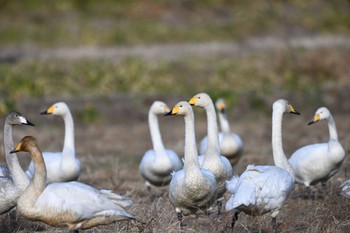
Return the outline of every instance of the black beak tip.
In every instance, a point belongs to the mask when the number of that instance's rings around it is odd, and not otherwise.
[[[308,122],[308,126],[313,124],[316,123],[312,120]]]
[[[172,111],[170,111],[166,113],[163,115],[166,116],[172,115]]]
[[[10,151],[10,154],[16,153],[17,152],[15,148],[14,150]]]
[[[27,124],[26,125],[30,126],[34,126],[36,125],[31,122],[27,121]]]
[[[46,110],[42,112],[40,112],[40,115],[47,115],[47,113],[48,115],[47,110]]]

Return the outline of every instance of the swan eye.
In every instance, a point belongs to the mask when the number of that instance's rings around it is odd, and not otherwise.
[[[182,105],[179,106],[182,107]]]

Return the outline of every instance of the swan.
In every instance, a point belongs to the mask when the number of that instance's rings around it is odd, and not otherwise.
[[[197,214],[197,213],[205,211],[215,202],[217,191],[217,183],[214,175],[206,169],[199,166],[198,154],[196,144],[194,118],[194,114],[191,105],[185,101],[181,101],[175,105],[175,106],[167,115],[180,115],[184,117],[185,125],[185,135],[184,158],[184,164],[183,169],[173,173],[171,181],[169,185],[169,199],[171,203],[175,208],[181,228],[182,224],[183,215]]]
[[[174,171],[179,171],[182,167],[182,163],[180,159],[177,154],[173,151],[165,148],[163,144],[159,128],[158,120],[157,115],[168,113],[170,110],[168,106],[164,102],[160,101],[154,101],[149,110],[148,118],[153,148],[147,151],[143,156],[139,166],[139,170],[148,188],[152,186],[165,186],[169,184],[171,179],[171,173]]]
[[[4,144],[5,156],[8,167],[6,166],[1,166],[0,183],[0,214],[4,214],[16,206],[17,200],[22,193],[29,184],[30,180],[29,179],[23,170],[20,165],[16,154],[14,153],[10,154],[10,152],[14,146],[13,139],[13,126],[22,124],[24,125],[35,126],[18,112],[10,112],[5,119],[3,135]]]
[[[233,174],[233,169],[228,159],[224,156],[220,155],[219,141],[217,119],[214,105],[210,96],[206,93],[199,93],[191,98],[188,102],[192,105],[204,108],[206,112],[207,118],[207,134],[208,144],[207,149],[204,155],[199,156],[200,165],[208,170],[213,173],[216,179],[218,188],[217,192],[218,208],[218,213],[220,214],[222,204],[223,196],[226,191],[226,181],[232,178]]]
[[[76,158],[74,140],[74,125],[72,116],[70,111],[66,103],[62,102],[59,102],[54,104],[41,114],[45,114],[56,115],[62,116],[65,124],[65,133],[63,151],[61,152],[43,152],[44,161],[47,168],[47,183],[57,182],[75,181],[79,178],[81,168],[80,161]],[[31,162],[26,172],[29,177],[32,177],[34,173],[34,166],[33,162]]]
[[[221,129],[221,132],[219,132],[219,136],[220,152],[223,155],[228,158],[233,167],[238,162],[241,157],[243,153],[244,144],[239,135],[231,131],[230,128],[229,122],[226,115],[226,104],[224,99],[220,98],[215,102],[216,110],[217,108],[218,117]],[[208,139],[206,135],[201,141],[200,146],[200,154],[205,154],[208,143]]]
[[[17,205],[17,211],[26,218],[33,221],[40,221],[55,227],[67,227],[71,230],[88,229],[100,225],[104,225],[119,221],[135,218],[123,208],[131,205],[132,201],[119,195],[115,194],[108,190],[98,190],[88,185],[78,182],[62,182],[46,184],[46,176],[47,174],[43,156],[35,138],[31,136],[25,136],[12,152],[10,153],[24,151],[29,153],[34,164],[34,174],[30,183],[18,200]]]
[[[232,222],[232,227],[233,227],[238,218],[238,213],[242,211],[250,215],[261,215],[267,213],[271,213],[273,227],[275,232],[277,231],[277,225],[276,218],[280,210],[294,187],[294,183],[295,177],[294,172],[285,155],[282,144],[282,117],[285,112],[290,113],[299,114],[285,99],[279,99],[273,103],[272,126],[272,141],[273,157],[275,166],[260,165],[262,166],[248,165],[247,167],[240,177],[234,176],[231,180],[227,182],[227,190],[232,193],[226,205],[226,210],[234,210],[234,214]]]
[[[309,125],[322,120],[327,120],[330,138],[328,142],[308,145],[301,148],[294,152],[290,158],[289,162],[293,168],[296,176],[296,182],[305,185],[310,195],[310,185],[316,184],[320,181],[324,187],[327,181],[338,172],[345,157],[345,152],[340,142],[339,144],[336,126],[335,122],[329,110],[325,107],[317,109],[313,118],[308,124]]]

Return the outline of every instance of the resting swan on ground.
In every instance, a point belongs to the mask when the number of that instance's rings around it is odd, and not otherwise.
[[[294,152],[290,158],[289,162],[293,168],[296,178],[296,182],[303,184],[307,187],[310,193],[310,185],[316,184],[320,181],[324,187],[327,181],[338,172],[345,157],[345,152],[340,142],[339,144],[336,126],[335,122],[329,110],[325,107],[321,107],[316,111],[313,119],[308,123],[310,125],[321,120],[326,120],[328,124],[330,138],[327,143],[312,144],[303,147]]]
[[[249,165],[243,174],[239,177],[234,176],[231,180],[227,182],[227,188],[232,194],[226,205],[226,210],[234,210],[234,214],[232,224],[233,227],[238,218],[238,213],[242,211],[250,215],[261,215],[270,212],[272,219],[272,223],[275,233],[277,230],[277,225],[276,218],[280,210],[294,187],[294,181],[295,177],[294,172],[285,155],[282,144],[282,117],[284,113],[288,113],[300,114],[285,100],[281,99],[274,102],[273,106],[272,127],[272,141],[273,157],[275,166],[261,166]]]
[[[182,169],[173,174],[169,187],[169,198],[172,205],[174,206],[180,222],[180,226],[182,226],[182,215],[187,215],[205,212],[215,202],[216,198],[217,184],[214,175],[206,169],[199,166],[198,155],[195,134],[194,116],[192,108],[188,102],[184,101],[180,101],[167,115],[180,115],[184,117],[185,125],[185,135],[184,158],[184,165]]]
[[[228,119],[226,113],[226,104],[224,99],[219,98],[215,103],[221,128],[221,132],[219,132],[220,152],[222,155],[228,158],[232,166],[233,166],[238,162],[241,157],[243,153],[243,143],[240,137],[235,133],[231,131]],[[205,154],[207,147],[208,143],[208,139],[206,135],[201,141],[200,146],[200,154]]]
[[[17,211],[26,218],[33,221],[41,221],[47,224],[58,227],[67,227],[71,230],[88,229],[100,225],[104,225],[123,220],[133,219],[134,217],[128,213],[123,207],[130,206],[132,201],[119,195],[115,194],[108,190],[98,190],[88,185],[77,182],[65,182],[53,183],[46,185],[46,170],[44,160],[41,152],[34,137],[26,135],[11,153],[23,151],[29,152],[34,164],[34,173],[33,178],[30,183],[18,200],[17,205]]]
[[[153,148],[149,150],[144,154],[140,163],[139,170],[148,188],[152,186],[165,186],[169,184],[171,179],[171,174],[173,171],[177,171],[181,169],[183,165],[180,159],[176,153],[172,150],[166,149],[163,144],[159,128],[158,119],[158,115],[163,115],[171,110],[169,108],[165,103],[161,101],[156,101],[150,106],[148,117],[149,125]]]
[[[80,173],[80,161],[76,158],[74,140],[74,125],[72,116],[70,111],[66,103],[62,102],[58,102],[50,107],[45,111],[40,114],[58,115],[63,117],[65,128],[65,133],[63,151],[61,152],[43,152],[44,159],[47,170],[47,183],[57,182],[62,182],[78,180]],[[34,173],[34,169],[33,162],[31,162],[26,172],[29,177],[32,177]]]
[[[16,206],[18,198],[29,184],[30,181],[20,165],[16,153],[9,154],[14,147],[13,138],[13,125],[26,125],[35,126],[30,122],[18,112],[10,112],[5,119],[3,135],[4,146],[5,156],[8,167],[4,166],[1,166],[0,185],[0,214],[4,214]]]
[[[210,96],[206,93],[199,93],[191,98],[188,102],[192,105],[204,108],[206,112],[207,118],[207,134],[208,144],[207,149],[204,154],[199,156],[199,161],[201,166],[206,169],[213,173],[216,179],[218,188],[217,192],[218,208],[218,213],[220,214],[224,193],[226,192],[226,181],[232,178],[233,174],[233,169],[228,159],[220,154],[219,142],[218,131],[217,119],[214,105]]]

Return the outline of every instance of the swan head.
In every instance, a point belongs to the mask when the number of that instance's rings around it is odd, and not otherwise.
[[[210,96],[206,93],[200,93],[193,96],[189,101],[188,100],[189,104],[196,106],[205,108],[209,106],[212,104],[212,100]]]
[[[15,149],[10,152],[10,153],[14,153],[24,151],[29,152],[30,150],[30,148],[34,147],[38,148],[37,142],[35,138],[32,136],[25,136],[25,137],[21,139],[20,143],[17,145]]]
[[[165,114],[165,116],[172,115],[179,115],[186,116],[192,113],[193,114],[192,108],[190,104],[188,102],[184,101],[181,101],[177,103],[169,112]]]
[[[325,107],[320,107],[322,108],[317,109],[317,111],[316,111],[314,116],[312,120],[309,121],[308,125],[310,125],[317,122],[321,120],[327,119],[331,117],[331,114],[329,110]]]
[[[52,105],[46,110],[40,113],[41,114],[58,115],[62,115],[66,114],[69,109],[66,103],[62,102],[57,102],[59,103],[56,103]]]
[[[154,101],[152,105],[151,106],[150,110],[155,114],[165,114],[169,112],[170,110],[170,109],[164,102],[160,101]]]
[[[218,111],[224,113],[225,113],[226,105],[225,100],[222,98],[220,98],[216,100],[215,105]]]
[[[294,109],[294,108],[287,100],[283,99],[279,99],[273,103],[273,111],[282,111],[284,113],[290,113],[300,115],[300,113]]]
[[[34,124],[29,121],[23,116],[20,113],[16,112],[11,112],[7,115],[7,119],[11,125],[19,125],[23,124],[24,125],[35,126]]]

